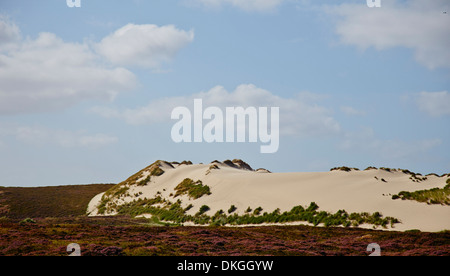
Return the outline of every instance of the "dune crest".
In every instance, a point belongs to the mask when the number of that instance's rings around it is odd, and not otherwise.
[[[350,217],[354,214],[369,215],[373,213],[377,216],[397,219],[401,222],[386,226],[386,229],[403,231],[413,229],[432,232],[450,229],[450,205],[430,204],[409,200],[394,200],[393,196],[403,191],[411,192],[436,188],[443,189],[448,186],[450,175],[441,175],[431,174],[424,176],[406,170],[370,167],[364,170],[346,167],[334,168],[328,172],[272,173],[265,169],[254,170],[249,164],[239,159],[221,161],[216,160],[208,164],[193,164],[189,161],[177,162],[158,161],[143,169],[104,193],[98,195],[91,200],[87,212],[91,216],[126,214],[152,217],[141,210],[156,210],[161,213],[166,209],[179,210],[185,216],[212,217],[226,221],[227,216],[235,216],[235,221],[250,215],[257,216],[280,216],[273,220],[292,224],[305,222],[286,221],[286,217],[292,218],[298,210],[305,211],[314,203],[318,210],[314,210],[313,216],[327,216],[340,221],[344,217]],[[350,224],[346,222],[341,225],[372,228],[374,225],[357,224],[353,220]],[[253,214],[256,210],[260,210],[259,214]],[[305,213],[297,213],[301,217]]]

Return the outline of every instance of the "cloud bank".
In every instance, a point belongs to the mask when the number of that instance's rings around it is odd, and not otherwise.
[[[6,126],[0,126],[0,138],[13,137],[20,142],[28,145],[39,146],[43,146],[47,145],[56,146],[63,148],[84,148],[95,149],[111,145],[116,143],[119,141],[117,137],[102,133],[90,134],[83,130],[77,131],[73,131],[61,129],[55,129],[39,126],[22,126],[24,125]]]
[[[426,1],[418,0],[404,1],[394,0],[392,1],[382,1],[382,8],[368,8],[363,0],[357,4],[343,4],[335,6],[326,6],[325,11],[337,18],[336,28],[335,30],[342,43],[355,46],[363,50],[372,47],[378,50],[383,50],[395,47],[405,47],[413,50],[416,61],[430,69],[442,67],[450,68],[450,28],[450,16],[442,11],[448,11],[450,7],[449,1],[443,0]]]
[[[418,158],[423,158],[425,153],[439,146],[444,142],[438,138],[433,138],[410,141],[395,139],[385,139],[378,137],[373,129],[369,127],[364,127],[359,130],[351,132],[352,131],[345,132],[341,140],[338,145],[338,148],[347,152],[357,152],[366,156],[377,157],[388,162],[405,161],[414,160]]]
[[[420,111],[424,112],[434,117],[438,117],[446,115],[450,115],[450,93],[447,91],[443,91],[439,92],[421,92],[416,95],[416,103]]]
[[[102,39],[102,41],[95,46],[96,51],[108,59],[112,63],[116,65],[127,66],[137,66],[151,68],[158,67],[161,63],[169,61],[175,57],[176,53],[193,41],[195,32],[191,31],[178,30],[175,26],[170,25],[159,27],[156,25],[142,25],[129,24],[119,29],[112,34]]]
[[[208,91],[185,96],[157,99],[144,106],[132,109],[119,110],[114,108],[100,107],[93,108],[94,112],[106,118],[118,118],[132,125],[153,124],[166,122],[170,122],[170,116],[173,109],[179,106],[185,106],[193,110],[193,103],[194,99],[202,99],[204,108],[211,106],[220,107],[223,111],[227,107],[236,107],[241,106],[245,108],[250,106],[257,107],[280,107],[280,133],[285,135],[308,136],[335,134],[340,131],[340,125],[331,115],[331,110],[318,105],[310,100],[315,99],[319,97],[313,97],[313,93],[301,93],[293,98],[282,98],[268,91],[251,84],[242,84],[232,91],[227,91],[224,87],[220,86],[214,87]]]
[[[60,110],[86,100],[113,100],[117,94],[133,89],[137,83],[136,75],[123,66],[139,66],[149,68],[156,68],[162,63],[172,59],[179,50],[193,40],[193,31],[178,30],[174,26],[138,25],[129,24],[106,37],[100,43],[90,42],[77,43],[67,42],[52,33],[42,32],[35,38],[23,38],[18,27],[6,18],[0,16],[0,115],[39,112]]]

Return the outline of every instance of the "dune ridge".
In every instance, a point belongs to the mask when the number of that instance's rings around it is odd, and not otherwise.
[[[445,205],[431,204],[409,200],[395,200],[391,197],[403,191],[413,192],[420,190],[446,187],[450,174],[442,175],[430,174],[423,176],[406,170],[370,167],[364,170],[346,167],[334,168],[327,172],[273,173],[265,169],[254,170],[250,165],[239,159],[221,161],[216,160],[208,164],[193,164],[189,161],[177,162],[157,161],[104,193],[96,195],[89,204],[88,211],[89,216],[117,215],[124,206],[139,202],[159,207],[175,203],[188,215],[196,215],[204,205],[203,214],[211,216],[221,211],[226,214],[231,207],[233,214],[243,216],[251,209],[261,208],[262,212],[270,213],[275,210],[281,213],[288,212],[297,206],[302,206],[306,209],[312,203],[318,204],[320,210],[334,214],[343,210],[348,213],[375,213],[398,219],[400,222],[385,229],[401,231],[415,229],[423,231],[435,232],[450,229],[450,207]],[[177,192],[177,187],[188,178],[188,186],[184,187],[184,193]],[[372,228],[373,225],[361,224],[357,227]],[[297,221],[288,224],[304,224],[305,222]],[[193,196],[189,192],[189,188],[194,193],[201,193]],[[151,217],[151,214],[145,214],[139,216]],[[208,191],[203,195],[201,191]]]

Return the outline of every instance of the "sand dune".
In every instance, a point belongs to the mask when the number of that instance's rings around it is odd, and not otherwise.
[[[210,206],[210,216],[220,209],[227,210],[232,205],[236,205],[238,214],[243,214],[248,207],[255,208],[261,206],[267,213],[279,208],[282,212],[291,210],[295,205],[307,206],[314,201],[322,210],[333,213],[342,209],[348,212],[379,212],[386,216],[398,218],[401,222],[392,229],[402,231],[412,229],[432,232],[450,229],[450,206],[438,205],[431,205],[410,200],[393,200],[391,196],[402,191],[412,191],[444,187],[450,175],[443,176],[429,175],[425,178],[413,179],[410,174],[397,170],[372,169],[363,171],[345,171],[337,170],[326,172],[272,173],[266,170],[253,170],[243,162],[233,162],[216,162],[209,164],[197,164],[193,165],[172,163],[162,161],[148,167],[117,186],[125,188],[126,192],[106,197],[102,193],[93,198],[89,205],[88,212],[91,216],[99,215],[98,207],[103,199],[108,199],[110,206],[118,206],[142,198],[152,198],[160,196],[173,202],[180,199],[183,206],[194,205],[187,213],[193,214],[199,210],[200,206],[205,205]],[[174,188],[187,177],[195,181],[199,180],[210,188],[211,194],[196,199],[192,199],[185,195],[174,198]],[[115,209],[113,208],[102,215],[116,215]],[[157,167],[163,170],[163,174],[153,172]]]

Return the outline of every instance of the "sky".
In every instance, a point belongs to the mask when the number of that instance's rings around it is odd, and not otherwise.
[[[266,168],[273,172],[329,171],[332,167],[346,166],[364,169],[369,166],[408,169],[421,174],[450,172],[450,26],[450,2],[446,0],[381,0],[381,7],[369,8],[366,0],[319,1],[305,0],[155,0],[149,1],[81,0],[81,7],[68,7],[66,0],[1,0],[0,9],[0,186],[19,186],[26,187],[119,182],[157,160],[177,161],[190,160],[195,163],[241,158],[255,168]],[[260,153],[261,143],[175,143],[170,135],[176,120],[170,119],[173,108],[183,106],[193,110],[194,99],[202,99],[204,107],[273,107],[279,107],[279,147],[276,153]]]

